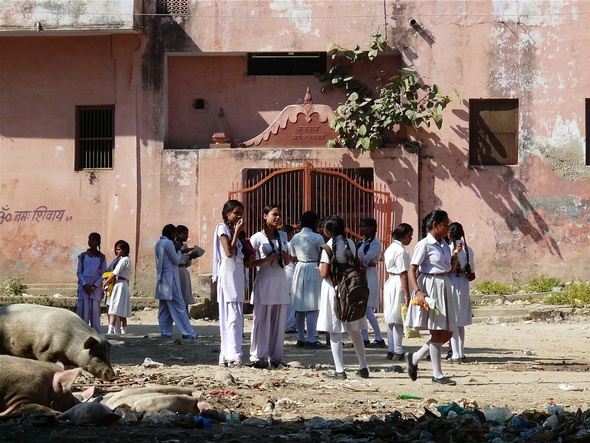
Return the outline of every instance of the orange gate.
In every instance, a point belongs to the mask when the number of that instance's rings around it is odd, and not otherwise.
[[[360,231],[361,220],[367,217],[376,218],[378,226],[377,237],[382,241],[384,250],[391,242],[392,218],[391,209],[392,197],[382,184],[379,189],[375,189],[372,168],[358,168],[344,169],[339,167],[321,166],[317,167],[307,160],[302,166],[268,169],[246,169],[243,183],[234,185],[227,198],[240,200],[245,208],[246,233],[250,235],[262,229],[263,218],[262,213],[264,207],[270,204],[276,204],[281,208],[283,223],[297,225],[302,214],[308,210],[317,213],[322,220],[333,214],[339,215],[343,218],[347,232],[355,241],[361,238]],[[386,274],[382,260],[378,267],[382,288]]]

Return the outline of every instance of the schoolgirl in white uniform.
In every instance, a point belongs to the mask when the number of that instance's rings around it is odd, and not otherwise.
[[[414,292],[413,296],[417,304],[410,304],[406,321],[406,326],[419,330],[429,330],[432,338],[415,353],[406,353],[409,377],[414,381],[417,377],[418,364],[421,359],[430,354],[433,370],[432,383],[448,385],[456,385],[455,381],[445,377],[442,371],[441,357],[442,345],[450,339],[456,323],[455,304],[448,275],[457,263],[457,255],[461,249],[461,245],[457,245],[451,256],[450,250],[443,240],[447,235],[450,222],[447,213],[441,210],[434,210],[424,218],[422,225],[422,233],[424,238],[418,242],[415,248],[408,275],[411,288]],[[436,307],[427,310],[423,307],[426,295],[436,302]],[[416,275],[420,270],[420,277]]]

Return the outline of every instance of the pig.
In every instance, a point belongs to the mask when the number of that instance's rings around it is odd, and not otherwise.
[[[107,406],[101,403],[100,402],[100,397],[91,402],[86,402],[75,405],[66,411],[57,416],[57,420],[63,420],[72,422],[78,425],[82,424],[91,425],[100,425],[107,426],[117,422],[121,419],[121,416],[115,413]]]
[[[67,410],[80,402],[71,392],[71,388],[74,381],[82,369],[64,370],[63,365],[4,355],[0,355],[0,416],[22,411],[35,410],[56,414]],[[85,400],[92,396],[94,388],[89,388],[81,394]]]
[[[104,397],[104,403],[112,408],[123,407],[127,407],[137,412],[158,412],[166,409],[173,412],[185,414],[188,413],[198,414],[202,410],[212,408],[207,403],[199,401],[202,391],[194,391],[190,388],[186,387],[168,386],[152,386],[154,387],[134,388],[129,388],[117,393],[109,394]]]
[[[110,362],[110,343],[74,313],[65,309],[29,304],[15,304],[0,307],[0,354],[6,354],[14,356],[50,362],[60,362],[67,368],[79,367],[104,380],[112,380],[115,375]]]

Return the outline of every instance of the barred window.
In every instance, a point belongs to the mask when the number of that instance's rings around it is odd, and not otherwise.
[[[188,0],[156,0],[156,14],[167,15],[188,15]]]
[[[114,129],[114,106],[104,106],[96,107],[78,106],[76,109],[76,170],[93,169],[112,169],[113,165]]]
[[[519,120],[518,116],[519,104],[518,99],[470,99],[469,104],[469,164],[473,166],[478,165],[518,165],[518,130]]]
[[[247,75],[254,76],[277,76],[314,75],[315,72],[325,73],[327,68],[327,53],[323,52],[289,53],[284,53],[275,52],[271,53],[248,53],[247,58]]]

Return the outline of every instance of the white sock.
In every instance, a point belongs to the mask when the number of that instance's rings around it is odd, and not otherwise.
[[[342,344],[342,333],[336,333],[330,332],[330,339],[331,349],[334,361],[335,371],[340,373],[344,372],[344,368],[342,350],[343,349]]]
[[[463,358],[465,355],[464,351],[465,345],[465,328],[464,326],[456,328],[458,329],[459,349],[460,358]]]
[[[430,352],[431,360],[433,371],[433,376],[436,378],[440,378],[445,376],[442,372],[441,356],[442,350],[442,344],[438,343],[430,342]]]
[[[387,325],[387,336],[388,352],[393,353],[395,352],[394,343],[394,330],[395,324],[391,324],[393,323]]]
[[[112,325],[108,325],[108,329],[107,334],[114,334],[115,332],[115,327]]]
[[[394,324],[392,333],[393,337],[393,348],[395,353],[399,354],[403,354],[403,349],[402,344],[404,335],[403,332],[403,325],[398,324]]]
[[[358,360],[360,369],[367,368],[366,355],[365,351],[364,342],[360,331],[349,331],[349,334],[353,342],[353,344]]]
[[[418,351],[413,354],[413,364],[416,365],[418,364],[420,360],[421,360],[429,354],[430,350],[430,345],[431,341],[429,340],[428,342],[421,347]]]
[[[126,329],[122,327],[121,326],[120,333],[122,335],[126,334]]]

